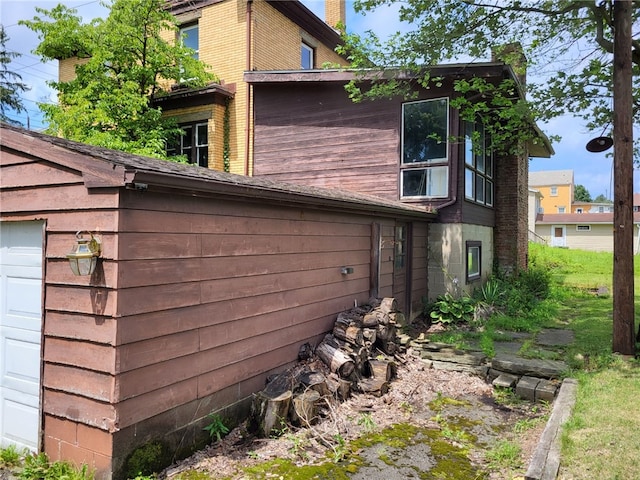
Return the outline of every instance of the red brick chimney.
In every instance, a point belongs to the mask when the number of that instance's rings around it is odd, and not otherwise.
[[[325,22],[331,27],[335,29],[339,22],[343,24],[341,25],[346,25],[346,0],[325,0]]]

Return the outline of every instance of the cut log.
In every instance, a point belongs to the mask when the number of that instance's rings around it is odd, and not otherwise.
[[[340,377],[345,378],[349,376],[354,371],[355,367],[354,361],[343,351],[330,344],[326,338],[316,348],[316,353],[321,360],[327,365],[332,372],[337,373]]]
[[[340,378],[336,374],[331,374],[327,379],[327,384],[330,391],[331,391],[335,398],[344,401],[348,399],[350,395],[352,384],[350,381]]]
[[[378,378],[373,377],[371,378],[361,379],[358,383],[358,389],[364,393],[368,393],[378,397],[383,395],[387,393],[389,388],[389,384],[386,380]]]
[[[395,341],[396,337],[397,329],[393,324],[384,325],[380,324],[376,329],[376,336],[377,340],[383,344],[391,341]]]
[[[395,363],[391,361],[383,360],[375,360],[373,359],[368,361],[371,374],[374,378],[380,378],[388,381],[392,379],[396,376],[397,372],[397,367]]]
[[[276,396],[271,396],[264,390],[255,395],[252,404],[250,418],[251,429],[260,437],[266,438],[271,436],[275,429],[280,429],[286,423],[291,402],[292,392],[288,391],[281,392]]]
[[[385,313],[378,309],[374,309],[363,317],[362,323],[364,327],[371,328],[375,327],[380,324],[384,324],[385,325],[389,323],[390,319],[389,315]]]
[[[391,312],[393,313],[389,313],[389,317],[392,323],[394,323],[399,326],[406,326],[407,324],[406,318],[404,314],[400,312]]]
[[[329,389],[327,385],[327,379],[322,373],[318,372],[304,372],[299,378],[300,383],[305,390],[313,390],[318,392],[320,396],[324,396],[330,393]]]
[[[320,398],[320,394],[314,390],[305,390],[305,391],[293,397],[292,406],[290,418],[294,424],[301,426],[308,426],[314,424],[317,420],[317,403]]]
[[[347,311],[339,313],[337,319],[335,323],[336,324],[344,325],[345,327],[352,326],[361,326],[362,314],[349,310],[351,311]]]
[[[377,336],[376,329],[374,328],[363,328],[362,332],[365,343],[366,345],[367,343],[374,344],[376,341]]]
[[[354,325],[346,326],[344,324],[336,322],[334,326],[333,333],[334,337],[345,341],[358,346],[362,345],[364,340],[362,328],[358,326]]]
[[[379,307],[377,308],[381,311],[387,314],[398,311],[398,307],[396,299],[391,297],[387,297],[382,299]]]

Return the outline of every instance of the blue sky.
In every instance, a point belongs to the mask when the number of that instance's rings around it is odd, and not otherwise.
[[[0,19],[10,39],[7,45],[8,50],[23,54],[13,61],[9,69],[23,76],[23,81],[32,88],[24,94],[24,104],[27,109],[30,127],[37,130],[43,127],[42,118],[38,110],[36,102],[55,102],[55,94],[46,84],[46,80],[55,80],[57,76],[57,62],[42,63],[30,52],[36,47],[38,40],[34,32],[17,24],[19,20],[34,18],[36,5],[49,9],[60,3],[77,9],[79,15],[88,20],[95,17],[104,15],[106,11],[100,4],[100,0],[65,0],[61,2],[48,0],[0,0]],[[586,151],[585,146],[590,139],[599,136],[602,132],[587,132],[583,120],[571,117],[561,117],[539,127],[548,135],[560,135],[563,139],[554,145],[556,154],[549,159],[531,159],[530,171],[573,169],[575,183],[584,185],[593,197],[602,194],[612,198],[613,179],[612,174],[612,157],[604,153],[591,153]],[[396,6],[382,8],[363,16],[354,13],[352,0],[347,0],[347,27],[349,31],[361,33],[367,30],[372,30],[382,37],[406,27],[398,23]],[[303,0],[304,4],[320,17],[324,18],[324,0]],[[640,172],[636,169],[634,173],[634,192],[640,192]],[[530,77],[530,81],[536,80]]]

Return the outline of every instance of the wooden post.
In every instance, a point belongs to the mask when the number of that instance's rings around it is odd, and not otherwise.
[[[613,276],[613,351],[625,355],[635,355],[634,320],[634,308],[633,203],[633,178],[632,79],[631,0],[615,0],[613,5],[614,43],[613,64],[613,114],[614,136],[614,253]]]

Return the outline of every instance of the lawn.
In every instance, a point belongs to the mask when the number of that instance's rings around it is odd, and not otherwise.
[[[575,343],[567,353],[567,360],[573,368],[571,375],[578,379],[579,385],[576,403],[573,413],[562,433],[562,447],[559,479],[592,479],[607,480],[640,478],[640,435],[640,417],[634,414],[636,404],[640,396],[640,363],[636,360],[622,358],[612,353],[612,297],[611,292],[613,254],[561,249],[530,245],[531,262],[548,265],[559,288],[557,321],[576,333]],[[636,329],[640,321],[639,311],[640,285],[637,280],[634,287],[636,302]],[[639,278],[640,262],[634,261],[635,278]],[[609,293],[605,293],[601,287],[606,287]]]

